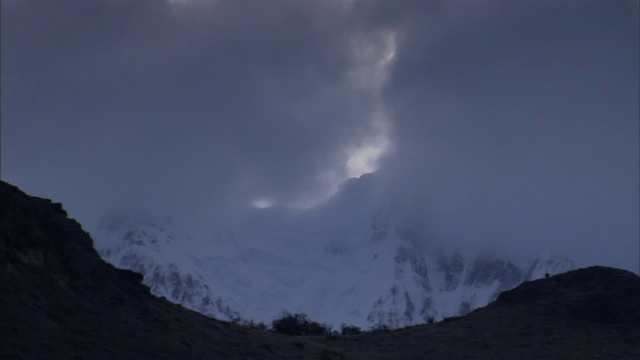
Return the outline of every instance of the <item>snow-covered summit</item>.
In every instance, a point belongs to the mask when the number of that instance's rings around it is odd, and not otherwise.
[[[415,219],[407,219],[401,205],[386,203],[370,196],[378,190],[374,175],[346,181],[334,197],[318,207],[289,213],[282,209],[254,210],[230,225],[211,226],[209,231],[194,237],[178,233],[175,224],[142,216],[119,213],[107,216],[95,233],[96,247],[104,258],[115,265],[142,273],[145,281],[154,293],[198,311],[223,319],[241,318],[270,322],[283,310],[307,313],[312,319],[337,326],[348,323],[367,328],[379,324],[395,327],[410,325],[466,313],[495,299],[500,292],[514,287],[524,281],[574,268],[571,261],[561,257],[532,258],[528,265],[516,264],[503,256],[472,253],[434,247]]]

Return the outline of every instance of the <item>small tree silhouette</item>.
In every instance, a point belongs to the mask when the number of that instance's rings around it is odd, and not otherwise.
[[[363,332],[359,327],[353,325],[343,324],[341,326],[341,334],[345,336],[352,335],[357,335]]]
[[[281,333],[292,335],[327,335],[331,334],[331,328],[325,324],[321,324],[317,322],[310,320],[306,314],[302,313],[298,313],[292,314],[284,311],[280,318],[275,319],[272,324],[274,330]]]

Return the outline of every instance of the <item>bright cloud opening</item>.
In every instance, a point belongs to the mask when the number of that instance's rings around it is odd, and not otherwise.
[[[353,148],[348,151],[347,160],[345,166],[346,172],[348,177],[358,177],[364,174],[373,172],[377,170],[380,157],[390,149],[389,133],[390,123],[384,114],[381,108],[374,117],[373,122],[373,134],[367,141],[359,146]]]
[[[272,199],[267,197],[261,197],[255,199],[250,202],[250,205],[256,208],[263,209],[268,208],[274,205],[276,201]]]
[[[368,145],[358,149],[353,155],[349,157],[346,165],[349,177],[358,177],[364,174],[372,172],[377,169],[376,164],[378,157],[384,152],[384,148]]]
[[[351,73],[353,83],[356,87],[369,93],[375,103],[371,118],[372,130],[370,137],[360,144],[348,149],[345,169],[348,177],[357,177],[377,170],[379,158],[389,149],[389,134],[391,123],[386,114],[381,92],[387,80],[389,73],[389,69],[396,55],[396,33],[392,31],[382,31],[368,34],[359,34],[352,39],[352,57],[355,65]]]

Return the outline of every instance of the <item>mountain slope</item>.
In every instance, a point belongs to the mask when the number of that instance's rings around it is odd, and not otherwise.
[[[570,271],[554,276],[524,283],[516,288],[502,293],[495,302],[484,308],[478,309],[463,317],[451,318],[439,323],[363,335],[354,339],[338,339],[331,343],[332,348],[343,352],[347,358],[353,355],[402,359],[588,359],[629,360],[640,359],[640,277],[628,271],[598,266]]]
[[[115,269],[100,259],[91,245],[91,239],[76,222],[67,218],[60,205],[47,200],[28,196],[15,187],[0,181],[0,359],[298,359],[501,359],[639,359],[640,352],[640,277],[627,271],[601,267],[581,269],[526,283],[501,294],[495,302],[464,317],[446,320],[437,324],[416,326],[388,332],[367,333],[354,336],[324,336],[290,337],[242,327],[212,319],[150,295],[148,289],[140,284],[142,277],[134,272]]]
[[[211,319],[149,294],[149,289],[141,284],[142,276],[131,271],[119,270],[101,260],[93,248],[91,239],[78,223],[67,218],[62,206],[48,200],[28,196],[15,187],[0,181],[0,359],[140,359],[144,358],[163,359],[272,359],[289,357],[273,355],[284,345],[287,352],[291,347],[286,338],[242,328]],[[310,345],[307,356],[319,356],[320,350]]]

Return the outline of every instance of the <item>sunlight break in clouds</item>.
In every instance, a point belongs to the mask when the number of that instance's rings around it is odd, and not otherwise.
[[[372,126],[374,128],[373,135],[364,143],[359,146],[350,149],[348,158],[345,165],[348,178],[358,177],[364,174],[376,171],[378,167],[378,160],[383,154],[389,150],[390,144],[388,137],[390,124],[388,119],[384,113],[384,109],[379,109],[373,117]]]
[[[368,134],[354,141],[354,144],[344,149],[344,161],[339,171],[328,169],[322,176],[325,183],[330,184],[326,192],[322,192],[314,196],[302,198],[287,204],[288,207],[300,209],[309,208],[317,205],[335,193],[340,183],[349,178],[357,177],[378,170],[380,157],[390,150],[391,146],[390,138],[391,122],[387,115],[381,93],[389,75],[389,69],[392,64],[396,54],[396,33],[392,31],[377,31],[366,33],[359,33],[353,36],[350,41],[350,48],[352,67],[349,73],[349,82],[347,86],[355,92],[364,94],[370,101]],[[278,200],[271,197],[259,197],[250,202],[251,206],[257,208],[267,208],[276,204]]]
[[[275,202],[273,199],[266,197],[261,197],[255,199],[251,201],[250,205],[256,208],[261,209],[269,208],[275,204]]]
[[[350,75],[356,88],[369,92],[373,99],[374,109],[371,118],[372,133],[366,141],[347,150],[346,172],[348,177],[357,177],[377,170],[379,157],[389,150],[389,135],[391,124],[387,117],[381,96],[381,92],[387,80],[390,66],[396,56],[396,34],[391,31],[384,31],[372,34],[358,34],[352,38],[352,55],[355,66]]]

